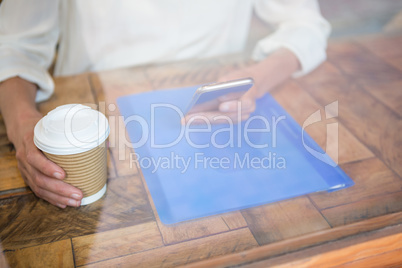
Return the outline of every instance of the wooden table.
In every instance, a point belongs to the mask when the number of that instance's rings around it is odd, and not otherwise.
[[[160,222],[140,170],[130,167],[128,157],[130,150],[118,150],[118,143],[125,131],[114,131],[114,126],[119,125],[118,112],[114,105],[118,96],[160,89],[192,85],[214,81],[218,76],[247,64],[247,61],[238,56],[147,66],[56,78],[56,92],[50,101],[38,105],[43,114],[59,105],[69,103],[99,103],[113,119],[110,139],[108,192],[100,201],[84,207],[60,209],[38,199],[26,187],[19,173],[13,148],[7,139],[4,124],[0,123],[0,235],[3,254],[0,258],[0,267],[5,261],[11,266],[79,266],[102,267],[125,266],[132,267],[175,266],[179,265],[208,266],[249,265],[253,266],[282,265],[323,265],[358,264],[364,266],[378,264],[401,264],[402,256],[402,40],[400,36],[374,36],[330,43],[328,51],[328,61],[306,77],[290,81],[271,92],[276,100],[301,124],[313,112],[324,107],[334,101],[339,100],[339,116],[308,127],[307,131],[325,150],[326,138],[326,123],[337,122],[339,127],[339,164],[356,183],[354,187],[331,193],[316,193],[284,201],[167,226]],[[333,156],[338,152],[328,147],[328,153]]]

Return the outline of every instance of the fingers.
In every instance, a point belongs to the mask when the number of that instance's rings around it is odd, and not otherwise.
[[[82,196],[82,192],[78,189],[64,182],[57,179],[47,177],[44,175],[36,174],[35,179],[33,179],[34,186],[31,187],[36,195],[54,205],[56,205],[62,208],[68,206],[79,207],[81,202]]]
[[[256,106],[255,101],[254,101],[250,99],[245,99],[240,102],[236,100],[232,101],[222,102],[219,106],[219,111],[225,113],[237,113],[240,108],[240,114],[250,114],[255,110]]]
[[[219,107],[220,102],[217,100],[210,100],[212,101],[203,102],[205,103],[198,104],[192,107],[188,113],[199,113],[199,112],[215,110]]]
[[[80,207],[81,201],[66,197],[63,197],[41,188],[42,189],[38,189],[38,197],[39,197],[47,201],[52,204],[57,206],[61,208],[64,208],[68,206],[76,207]]]
[[[245,92],[239,91],[241,92],[234,92],[228,93],[218,97],[219,102],[225,102],[235,100],[239,100],[237,99],[241,98],[244,93]]]
[[[198,125],[219,124],[236,124],[249,118],[251,113],[245,112],[247,113],[242,113],[240,114],[236,112],[227,113],[223,113],[219,111],[215,111],[213,112],[209,112],[189,114],[182,120],[182,124],[185,125],[185,124],[189,125],[193,124],[194,125]]]
[[[238,123],[242,121],[247,120],[250,116],[256,109],[256,104],[254,100],[250,98],[245,98],[240,101],[236,100],[224,102],[219,105],[219,109],[214,111],[207,111],[189,114],[184,117],[181,122],[183,124],[193,124],[197,125],[204,124],[229,124]]]
[[[49,191],[61,197],[74,198],[72,199],[81,200],[82,198],[82,192],[77,188],[71,185],[57,179],[51,178],[44,175],[38,175],[36,178],[36,185],[41,188],[47,191]]]
[[[54,205],[64,208],[67,206],[72,206],[76,207],[80,205],[81,200],[83,196],[82,192],[77,188],[70,185],[58,179],[47,176],[23,159],[19,158],[19,167],[22,173],[25,180],[32,190],[38,197],[43,199]],[[39,154],[43,157],[45,156]]]
[[[24,142],[26,155],[26,159],[29,165],[30,165],[36,169],[36,170],[40,170],[41,172],[49,177],[52,177],[58,179],[64,179],[65,175],[65,173],[63,169],[45,157],[37,148],[33,142],[33,139],[32,139],[27,138]]]
[[[63,169],[45,157],[36,147],[33,141],[34,134],[33,130],[36,123],[40,118],[40,117],[28,120],[24,126],[16,136],[14,143],[16,150],[16,155],[18,162],[18,166],[25,181],[35,194],[40,198],[42,198],[54,205],[64,208],[67,206],[79,207],[83,196],[82,192],[78,189],[62,181],[66,175]]]

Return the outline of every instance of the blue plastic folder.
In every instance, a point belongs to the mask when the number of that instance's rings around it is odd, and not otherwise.
[[[163,90],[125,96],[118,99],[118,104],[121,114],[125,120],[128,133],[135,152],[129,161],[140,167],[162,223],[170,224],[215,214],[252,207],[319,191],[332,191],[341,189],[354,185],[353,181],[332,161],[306,132],[302,137],[302,129],[278,103],[268,94],[258,100],[257,107],[250,120],[230,126],[229,124],[211,125],[191,125],[184,126],[180,123],[181,113],[186,107],[198,86],[186,88]]]

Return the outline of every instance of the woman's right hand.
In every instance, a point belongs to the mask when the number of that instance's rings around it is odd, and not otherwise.
[[[68,206],[78,207],[80,205],[82,197],[82,192],[78,189],[64,182],[65,174],[63,169],[45,157],[45,156],[42,152],[38,150],[33,141],[34,135],[33,131],[36,124],[41,118],[41,114],[37,113],[29,116],[20,122],[20,126],[13,139],[14,146],[16,150],[16,157],[18,161],[18,166],[23,178],[35,194],[37,196],[61,208]]]
[[[45,157],[43,153],[37,149],[33,141],[34,135],[34,128],[36,124],[42,117],[35,107],[36,86],[18,77],[14,77],[0,84],[0,110],[6,125],[8,138],[14,144],[18,166],[22,176],[26,183],[38,197],[43,199],[54,205],[63,208],[70,206],[76,207],[80,206],[83,195],[79,189],[68,184],[62,181],[66,176],[63,169]]]

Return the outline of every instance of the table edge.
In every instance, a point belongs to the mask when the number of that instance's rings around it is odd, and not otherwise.
[[[320,231],[276,242],[266,245],[240,252],[231,254],[209,259],[191,264],[185,267],[224,267],[236,265],[241,265],[263,260],[279,256],[279,255],[293,253],[305,249],[314,247],[331,242],[346,238],[355,237],[361,234],[380,230],[389,227],[394,227],[402,223],[402,212],[398,212],[369,219],[346,225]]]

